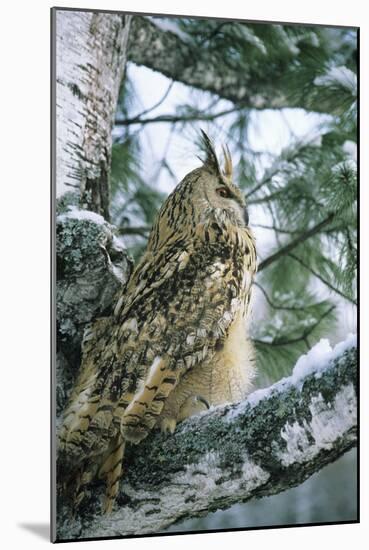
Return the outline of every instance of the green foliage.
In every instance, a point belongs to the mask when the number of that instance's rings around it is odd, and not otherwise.
[[[265,299],[265,307],[262,318],[252,327],[252,331],[257,352],[258,369],[259,373],[257,385],[266,386],[282,377],[290,375],[293,366],[302,353],[306,353],[317,340],[334,329],[336,320],[335,306],[328,300],[318,300],[313,291],[307,291],[304,282],[307,278],[303,271],[297,269],[298,281],[287,285],[285,267],[288,259],[284,258],[275,264],[273,271],[276,276],[275,280],[283,284],[270,286],[267,292],[261,284],[257,283]]]
[[[344,66],[351,71],[356,71],[355,32],[349,29],[329,29],[322,27],[306,27],[302,25],[284,25],[225,20],[208,20],[186,18],[170,19],[171,24],[175,23],[187,36],[187,40],[198,50],[201,57],[206,63],[206,57],[210,55],[214,63],[224,67],[249,76],[249,96],[262,92],[269,100],[271,108],[278,98],[275,91],[281,89],[292,106],[303,99],[311,109],[334,114],[346,112],[350,99],[350,94],[345,87],[333,82],[322,90],[314,85],[314,79],[325,74],[332,67]],[[266,103],[262,108],[269,108]]]

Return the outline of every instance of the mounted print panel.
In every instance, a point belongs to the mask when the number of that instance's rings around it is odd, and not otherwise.
[[[57,542],[227,530],[357,522],[357,276],[357,66],[358,28],[223,19],[56,8],[52,9],[53,334],[52,399],[52,540]]]

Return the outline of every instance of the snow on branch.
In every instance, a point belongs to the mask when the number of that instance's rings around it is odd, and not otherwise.
[[[314,80],[314,84],[318,86],[341,88],[345,89],[351,93],[355,98],[357,94],[357,76],[351,70],[344,66],[339,67],[332,67],[327,70],[323,75],[317,76]]]
[[[179,520],[204,515],[216,510],[226,508],[238,502],[275,494],[300,484],[315,472],[336,459],[356,444],[356,381],[357,367],[356,336],[350,335],[345,342],[340,343],[332,350],[327,340],[322,340],[310,352],[299,359],[291,376],[268,388],[256,391],[245,402],[213,408],[203,414],[189,419],[180,424],[173,435],[164,435],[158,432],[152,433],[140,446],[132,446],[127,450],[120,496],[115,509],[110,516],[101,516],[98,511],[101,494],[97,492],[86,517],[70,521],[61,521],[59,537],[65,539],[73,537],[93,537],[157,533]]]

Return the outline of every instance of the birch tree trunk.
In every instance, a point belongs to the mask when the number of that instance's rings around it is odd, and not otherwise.
[[[131,15],[69,11],[57,9],[53,11],[56,37],[56,179],[57,197],[69,190],[78,192],[81,207],[103,215],[109,222],[109,177],[112,141],[111,136],[119,89],[124,73],[127,54],[127,45]]]

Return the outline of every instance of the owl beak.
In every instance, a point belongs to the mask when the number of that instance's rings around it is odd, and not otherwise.
[[[248,226],[249,222],[249,216],[247,207],[245,207],[243,212],[244,216],[245,225]]]

